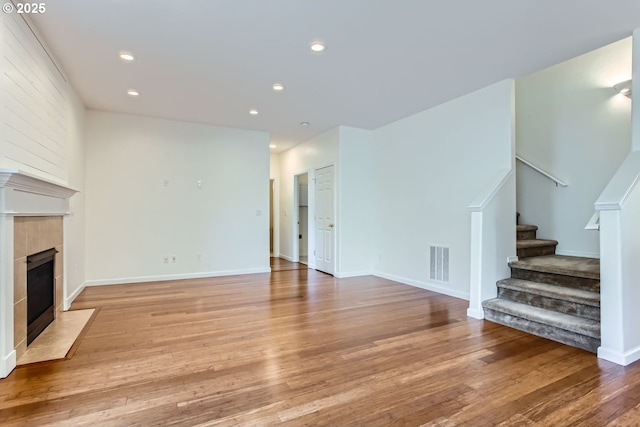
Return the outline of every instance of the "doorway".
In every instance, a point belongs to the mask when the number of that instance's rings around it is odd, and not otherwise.
[[[269,190],[269,239],[270,257],[274,257],[274,179],[270,179]]]
[[[309,196],[308,198],[309,181],[308,172],[297,176],[297,218],[298,252],[298,261],[303,264],[308,265],[309,261],[308,257],[309,255]]]

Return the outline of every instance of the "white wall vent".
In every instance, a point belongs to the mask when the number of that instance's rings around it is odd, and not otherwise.
[[[429,247],[430,251],[429,261],[430,265],[430,280],[439,282],[448,283],[449,281],[449,247],[435,246],[432,245]]]

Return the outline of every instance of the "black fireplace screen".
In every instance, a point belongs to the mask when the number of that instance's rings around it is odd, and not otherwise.
[[[53,248],[27,257],[27,346],[54,320],[54,303],[55,283],[54,262],[56,250]]]

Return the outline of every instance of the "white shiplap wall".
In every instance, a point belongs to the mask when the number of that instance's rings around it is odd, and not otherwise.
[[[63,182],[67,182],[66,133],[66,115],[68,88],[66,80],[34,33],[19,14],[5,14],[3,21],[2,72],[3,108],[0,114],[3,129],[0,145],[0,168],[15,168],[48,178]]]

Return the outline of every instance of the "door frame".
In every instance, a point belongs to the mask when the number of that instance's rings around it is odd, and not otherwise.
[[[292,223],[292,234],[291,238],[292,256],[292,262],[299,262],[299,181],[299,176],[307,174],[308,180],[308,210],[307,233],[307,244],[308,262],[307,267],[311,268],[315,268],[315,256],[312,256],[315,246],[315,234],[313,231],[315,228],[315,169],[298,172],[294,175],[293,190]]]

